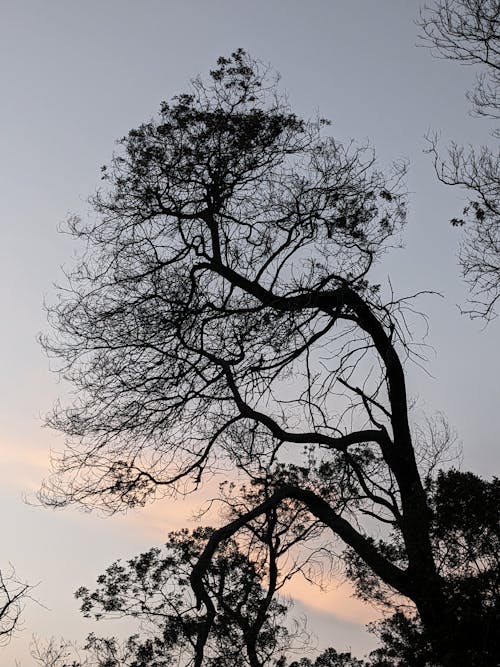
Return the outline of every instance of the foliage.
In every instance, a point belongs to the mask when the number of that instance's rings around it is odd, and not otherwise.
[[[313,661],[306,657],[291,663],[289,667],[364,667],[365,663],[351,656],[351,652],[338,653],[334,648],[328,648]]]
[[[446,472],[440,471],[435,478],[428,480],[429,503],[433,514],[431,529],[434,554],[440,574],[446,582],[445,595],[462,632],[455,639],[463,664],[476,665],[495,664],[500,654],[500,647],[497,634],[494,630],[500,621],[500,482],[495,477],[490,483],[471,473],[451,469]],[[348,555],[348,571],[357,588],[359,596],[365,600],[382,602],[386,608],[395,608],[396,612],[385,620],[372,626],[372,631],[379,636],[382,644],[371,656],[374,661],[382,660],[382,664],[397,667],[426,667],[440,662],[433,648],[429,636],[415,612],[400,605],[402,601],[392,598],[383,584],[354,553]],[[393,539],[379,544],[379,548],[401,554],[401,546]]]
[[[197,629],[206,619],[196,611],[189,583],[189,575],[212,529],[172,532],[164,548],[155,548],[125,563],[115,562],[99,577],[94,592],[82,587],[77,593],[83,614],[99,619],[126,617],[139,623],[138,632],[122,643],[113,638],[90,636],[84,649],[78,652],[71,643],[50,641],[45,647],[38,641],[34,643],[33,657],[41,667],[155,667],[174,664],[191,665],[196,652]],[[269,568],[255,561],[256,547],[231,540],[224,544],[211,564],[206,586],[219,610],[205,654],[205,665],[255,665],[269,667],[410,667],[431,667],[441,663],[416,612],[393,597],[385,606],[396,611],[368,628],[380,638],[380,646],[365,660],[329,647],[315,658],[306,657],[287,663],[285,655],[298,638],[285,629],[285,619],[290,605],[272,598],[279,586],[269,587]],[[496,629],[500,620],[499,596],[500,508],[498,479],[487,482],[472,474],[452,469],[428,480],[429,503],[433,511],[432,529],[434,552],[447,582],[448,596],[456,602],[455,615],[464,633],[460,646],[462,663],[471,667],[495,663],[500,651]],[[367,593],[366,569],[353,577],[364,597],[372,603],[380,598],[373,584]],[[248,657],[248,628],[255,629],[257,652],[254,662]],[[273,524],[274,544],[278,543],[278,525]],[[260,626],[258,619],[262,609],[267,617]]]

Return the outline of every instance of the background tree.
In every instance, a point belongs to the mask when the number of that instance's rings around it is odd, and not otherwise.
[[[63,639],[58,640],[52,637],[48,641],[44,641],[34,636],[31,644],[31,656],[36,667],[141,667],[144,663],[135,662],[136,637],[131,637],[128,641],[120,642],[115,638],[105,638],[97,637],[91,634],[87,639],[86,644],[80,648],[73,642]],[[157,664],[149,661],[148,666],[153,667]]]
[[[445,582],[445,594],[459,624],[465,634],[455,638],[463,665],[476,665],[495,664],[500,654],[500,645],[495,629],[500,621],[500,482],[495,478],[488,482],[471,473],[452,469],[446,472],[441,471],[433,478],[428,478],[426,485],[432,515],[431,530],[434,555],[439,572]],[[381,639],[381,647],[372,653],[370,665],[393,667],[426,667],[440,662],[428,633],[415,611],[400,605],[400,600],[394,600],[384,584],[374,576],[353,551],[349,559],[348,571],[357,588],[358,595],[364,599],[377,601],[396,611],[384,620],[373,625],[370,629]],[[379,542],[379,549],[396,553],[402,551],[398,536]]]
[[[500,131],[497,124],[500,117],[500,2],[496,0],[439,0],[421,11],[419,24],[422,30],[423,40],[441,56],[457,61],[461,64],[480,66],[475,89],[467,94],[475,115],[493,120],[496,124],[492,132],[492,145],[472,148],[453,143],[446,160],[440,159],[436,138],[430,138],[430,151],[433,155],[437,175],[443,183],[463,187],[470,197],[461,217],[451,219],[452,224],[460,226],[466,225],[465,237],[460,250],[459,259],[465,279],[472,291],[470,314],[490,319],[494,317],[497,303],[500,297],[500,156],[497,142],[500,137]]]
[[[188,534],[186,530],[170,533],[164,549],[154,548],[125,563],[117,562],[110,566],[98,580],[98,588],[92,592],[85,588],[78,589],[76,595],[82,602],[81,611],[88,617],[93,615],[97,619],[115,617],[129,617],[140,621],[140,632],[129,640],[128,646],[130,657],[125,664],[140,667],[178,664],[191,665],[196,653],[200,627],[204,625],[205,617],[197,612],[189,577],[211,531],[205,527]],[[279,539],[276,533],[269,544],[269,534],[264,537],[268,544],[264,554],[253,544],[252,560],[234,540],[228,540],[218,552],[205,576],[205,586],[217,611],[206,643],[204,663],[208,667],[240,666],[269,667],[282,664],[284,651],[290,648],[292,638],[284,624],[284,618],[290,604],[274,598],[279,588],[273,547]]]
[[[400,183],[405,168],[397,165],[387,178],[378,168],[369,147],[343,146],[325,134],[325,121],[299,119],[279,94],[269,72],[241,51],[220,60],[208,83],[195,79],[190,92],[162,105],[160,117],[130,132],[109,168],[104,169],[105,189],[92,200],[98,217],[94,222],[69,221],[71,231],[87,248],[50,314],[57,335],[45,344],[76,391],[76,401],[68,407],[58,407],[48,422],[67,435],[67,451],[55,464],[55,476],[41,491],[46,504],[58,506],[76,502],[114,510],[144,502],[155,494],[190,490],[202,484],[206,471],[230,468],[252,478],[256,491],[250,499],[232,500],[233,515],[211,535],[190,577],[198,606],[207,613],[199,630],[194,665],[203,665],[218,618],[206,579],[219,550],[265,516],[305,515],[305,529],[298,530],[297,544],[328,536],[346,546],[360,564],[388,589],[412,601],[434,651],[443,665],[458,665],[463,658],[458,639],[465,634],[433,550],[432,511],[417,463],[409,416],[404,363],[415,347],[407,324],[412,304],[384,293],[370,278],[371,267],[397,239],[406,214]],[[390,535],[390,549],[376,536]],[[329,547],[332,558],[340,550]]]
[[[72,642],[51,640],[45,643],[34,640],[32,655],[44,667],[86,666],[91,667],[157,667],[176,664],[188,667],[195,657],[199,631],[204,623],[204,616],[197,611],[189,580],[190,573],[212,529],[199,528],[191,532],[184,530],[170,533],[164,548],[154,548],[126,562],[116,561],[99,577],[95,591],[82,587],[76,593],[83,615],[97,619],[126,618],[137,622],[137,632],[124,641],[90,635],[80,652]],[[211,564],[204,582],[218,611],[205,652],[205,665],[215,667],[285,667],[284,653],[294,645],[303,648],[306,634],[299,624],[287,623],[294,631],[290,633],[283,621],[291,604],[284,599],[275,599],[280,587],[276,565],[277,552],[284,550],[280,538],[281,530],[271,516],[262,524],[253,526],[247,536],[253,537],[247,545],[228,540]]]
[[[43,641],[37,637],[33,637],[30,648],[34,664],[38,667],[90,667],[88,660],[81,660],[75,645],[68,641],[62,639],[58,641],[53,637],[47,641]],[[113,664],[108,667],[115,667]]]
[[[19,623],[24,604],[29,596],[32,587],[28,584],[18,579],[12,566],[9,570],[0,571],[0,645],[7,644]]]
[[[314,661],[306,657],[291,663],[289,667],[364,667],[366,663],[353,657],[350,652],[339,653],[334,648],[328,648],[317,657]]]

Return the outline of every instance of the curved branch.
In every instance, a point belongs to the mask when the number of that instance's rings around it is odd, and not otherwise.
[[[407,404],[406,385],[403,368],[390,336],[364,299],[354,290],[347,286],[320,292],[308,292],[294,296],[280,296],[274,294],[258,283],[243,276],[219,261],[214,261],[211,268],[231,283],[256,298],[265,305],[284,312],[316,308],[332,316],[335,309],[335,317],[341,319],[345,317],[341,312],[342,306],[354,312],[356,324],[370,336],[377,351],[385,366],[392,412],[391,418],[395,439],[399,445],[411,451],[411,438],[407,412]]]
[[[317,444],[343,452],[351,445],[369,442],[377,442],[383,448],[391,444],[390,440],[385,429],[368,429],[352,432],[342,436],[334,437],[317,432],[294,433],[283,429],[275,420],[268,415],[254,409],[244,401],[237,387],[233,376],[231,372],[229,364],[222,363],[229,387],[233,394],[235,403],[239,410],[242,417],[251,419],[267,427],[273,436],[280,441],[301,444]]]

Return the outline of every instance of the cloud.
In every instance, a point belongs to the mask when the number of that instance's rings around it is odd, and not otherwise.
[[[353,596],[353,587],[348,583],[333,579],[325,591],[308,582],[304,577],[297,575],[287,584],[284,590],[285,594],[316,611],[333,615],[338,618],[359,624],[365,624],[375,619],[378,615],[376,610]]]
[[[35,491],[39,486],[42,478],[47,475],[49,467],[49,454],[48,447],[40,440],[25,440],[24,438],[14,439],[0,439],[0,455],[2,462],[0,469],[0,477],[3,487],[7,486],[16,490],[26,492]]]

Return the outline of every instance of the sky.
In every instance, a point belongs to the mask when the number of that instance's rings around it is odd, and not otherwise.
[[[72,240],[57,231],[68,214],[88,214],[86,199],[99,185],[100,167],[110,159],[115,140],[155,114],[161,102],[186,89],[189,79],[212,68],[217,57],[242,47],[281,73],[281,84],[297,114],[309,117],[319,113],[332,120],[331,133],[341,141],[370,139],[383,166],[402,158],[409,160],[408,184],[410,209],[404,249],[391,254],[378,270],[384,280],[389,274],[397,295],[435,289],[443,295],[421,298],[418,306],[429,315],[428,360],[423,369],[413,366],[408,369],[410,392],[422,413],[444,412],[463,444],[463,467],[488,477],[498,471],[494,423],[499,404],[498,321],[485,326],[460,315],[457,305],[467,298],[455,259],[459,232],[446,222],[464,208],[464,194],[437,183],[428,154],[424,154],[426,132],[440,132],[443,147],[451,140],[475,144],[488,142],[488,121],[471,118],[464,92],[474,84],[474,70],[432,56],[428,49],[416,47],[418,2],[394,0],[252,0],[0,0],[0,76],[2,96],[0,107],[0,301],[4,315],[0,329],[0,505],[3,533],[0,568],[12,562],[19,576],[37,586],[33,594],[40,604],[30,603],[25,610],[23,627],[0,657],[1,665],[29,665],[29,642],[32,634],[80,639],[93,628],[80,617],[73,593],[81,584],[89,586],[114,559],[129,557],[163,541],[168,531],[185,525],[199,500],[161,502],[126,515],[103,517],[74,509],[55,512],[26,503],[48,471],[49,450],[62,448],[60,436],[43,427],[43,416],[62,390],[36,340],[39,332],[48,330],[43,304],[51,300],[63,266],[71,266],[75,250]],[[308,614],[320,646],[326,643],[361,653],[374,645],[362,626],[377,614],[349,598],[349,588],[333,586],[324,595],[298,581],[290,592],[297,598],[297,612]],[[111,626],[97,627],[98,632],[111,633]]]

